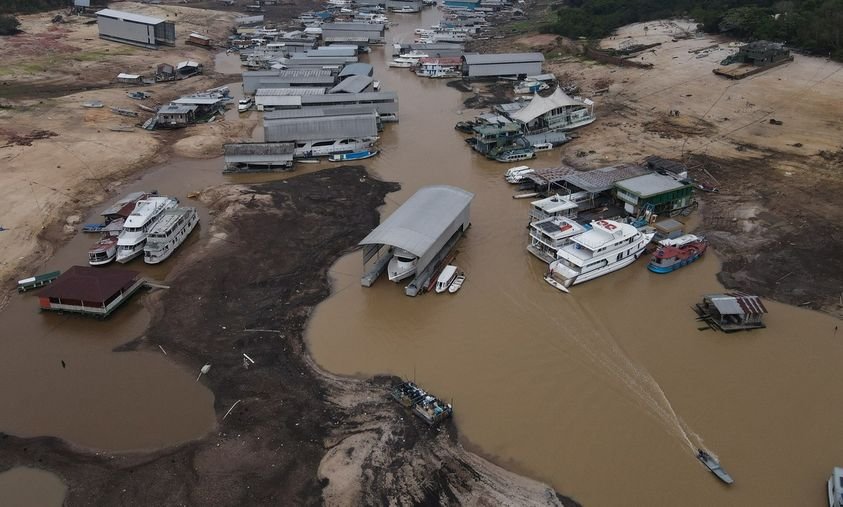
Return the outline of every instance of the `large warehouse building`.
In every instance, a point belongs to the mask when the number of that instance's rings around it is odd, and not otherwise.
[[[363,248],[364,266],[371,265],[360,281],[363,286],[371,286],[377,278],[386,268],[396,249],[400,249],[416,257],[416,266],[413,280],[405,287],[406,295],[416,296],[432,277],[437,267],[453,248],[457,241],[470,225],[470,204],[475,194],[454,186],[436,185],[421,188],[381,224],[359,243]]]
[[[324,141],[348,138],[364,138],[377,136],[377,117],[374,112],[357,114],[325,116],[319,117],[264,119],[264,140],[269,143],[282,142]]]
[[[502,54],[467,54],[462,56],[462,73],[465,78],[476,79],[507,76],[520,77],[532,76],[541,74],[544,57],[542,53],[506,53]]]
[[[109,9],[104,9],[96,12],[100,38],[104,39],[153,49],[157,49],[161,45],[174,46],[176,41],[175,28],[174,23],[158,18],[137,14]]]

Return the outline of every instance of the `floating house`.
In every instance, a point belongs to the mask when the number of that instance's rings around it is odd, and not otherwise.
[[[327,69],[307,68],[299,68],[295,69],[254,71],[246,71],[242,73],[244,94],[255,94],[258,89],[302,87],[307,88],[325,88],[333,86],[336,80],[333,72]]]
[[[509,115],[515,121],[522,123],[525,128],[525,132],[531,134],[562,130],[570,130],[590,124],[595,120],[594,111],[594,102],[588,99],[576,99],[569,96],[558,87],[548,98],[535,94],[530,102],[523,108]]]
[[[462,74],[464,78],[473,79],[508,77],[515,77],[523,79],[527,76],[541,74],[545,56],[541,53],[504,53],[502,54],[466,54],[462,56]]]
[[[280,170],[286,170],[292,167],[293,163],[294,145],[290,143],[233,143],[224,145],[224,173],[241,172],[266,172]]]
[[[705,321],[712,327],[728,333],[736,331],[762,328],[766,327],[761,320],[767,310],[758,296],[751,295],[740,292],[731,292],[733,293],[713,294],[704,296],[702,303],[697,304],[695,309],[700,319]]]
[[[373,78],[369,76],[361,75],[347,77],[338,83],[338,84],[329,90],[329,94],[340,93],[350,93],[354,94],[368,92],[372,91],[373,83]]]
[[[338,75],[339,79],[344,79],[348,77],[360,75],[363,76],[373,77],[373,66],[369,63],[351,63],[343,67],[343,68]]]
[[[753,41],[739,48],[738,52],[731,58],[732,62],[737,63],[749,64],[756,66],[765,66],[785,61],[789,61],[793,60],[789,50],[785,48],[782,44],[765,41]]]
[[[136,271],[117,268],[102,269],[93,267],[73,266],[38,294],[40,310],[77,313],[99,317],[107,317],[146,283]]]
[[[131,84],[138,85],[143,84],[143,77],[137,74],[119,73],[116,78],[119,83],[127,84]]]
[[[358,244],[362,246],[365,273],[361,280],[361,285],[370,287],[385,269],[397,248],[415,257],[415,271],[413,280],[404,288],[407,296],[417,296],[431,279],[437,268],[448,255],[470,225],[470,205],[475,195],[458,187],[443,185],[436,185],[421,188]]]
[[[175,23],[158,18],[110,9],[103,9],[96,13],[100,38],[113,41],[157,50],[160,45],[176,46]]]
[[[664,214],[674,215],[693,204],[693,186],[670,176],[657,173],[651,173],[615,182],[613,190],[615,197],[623,203],[624,210],[631,215],[638,216],[642,215],[646,210],[659,215]]]
[[[180,128],[196,123],[196,112],[198,107],[194,105],[189,105],[175,104],[171,103],[163,106],[157,111],[155,122],[155,127],[168,128]]]
[[[376,23],[365,23],[337,22],[335,23],[326,23],[322,25],[322,40],[326,43],[355,43],[364,45],[382,43],[384,42],[384,37],[385,25]]]

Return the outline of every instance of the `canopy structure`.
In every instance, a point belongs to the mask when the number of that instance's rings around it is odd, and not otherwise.
[[[527,123],[547,113],[559,108],[574,106],[588,107],[588,104],[573,98],[564,93],[559,87],[554,91],[555,92],[546,98],[536,94],[527,106],[511,115],[512,119],[525,123]]]

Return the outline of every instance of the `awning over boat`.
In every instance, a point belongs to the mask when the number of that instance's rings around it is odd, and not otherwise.
[[[435,245],[442,235],[469,205],[475,194],[453,186],[436,185],[421,188],[379,226],[361,241],[359,245],[388,245],[403,249],[418,257],[423,257]]]
[[[511,115],[512,119],[527,123],[555,109],[568,106],[581,106],[586,107],[586,104],[567,95],[559,87],[549,97],[543,97],[535,93],[533,98],[527,106]]]

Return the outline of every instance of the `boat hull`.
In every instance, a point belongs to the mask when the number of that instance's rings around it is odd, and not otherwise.
[[[143,244],[136,250],[134,250],[130,253],[124,253],[118,250],[115,260],[121,264],[129,262],[139,256],[143,254]]]
[[[646,267],[652,272],[660,274],[665,274],[677,270],[694,262],[702,256],[702,252],[700,252],[687,258],[683,260],[678,261],[668,266],[658,265],[651,262]]]
[[[179,239],[169,249],[159,250],[164,252],[160,255],[156,255],[152,252],[144,251],[144,262],[148,264],[157,264],[162,262],[169,258],[175,251],[186,239],[195,228],[198,223],[198,215],[194,212],[185,228],[185,233],[181,235]]]

